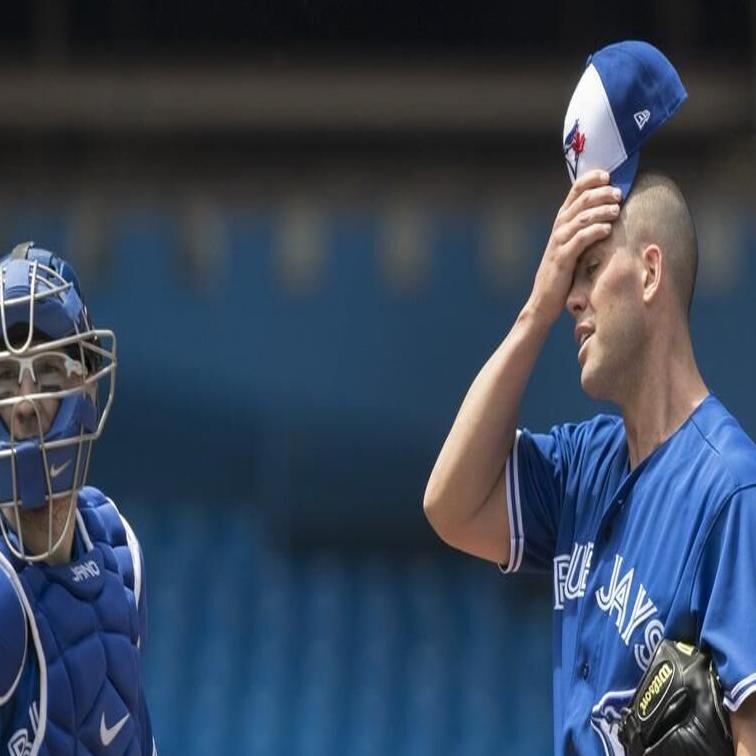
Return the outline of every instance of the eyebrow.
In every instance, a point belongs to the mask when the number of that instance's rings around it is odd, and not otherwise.
[[[606,249],[605,240],[599,240],[585,250],[581,254],[576,263],[576,267],[584,263],[588,254],[597,254],[600,256],[606,255]]]

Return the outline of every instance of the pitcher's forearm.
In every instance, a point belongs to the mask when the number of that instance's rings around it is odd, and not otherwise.
[[[501,487],[503,469],[514,440],[520,403],[529,378],[550,328],[564,309],[573,284],[577,261],[585,250],[610,235],[611,224],[619,215],[619,192],[609,185],[609,174],[604,171],[593,171],[576,180],[557,214],[551,234],[535,277],[531,295],[506,338],[482,369],[471,386],[442,449],[426,488],[424,508],[431,523],[444,540],[471,553],[489,556],[501,553],[492,544],[506,536],[507,526],[498,502],[506,502],[505,494],[497,495],[496,483]],[[490,495],[495,511],[490,515],[486,503]],[[492,527],[500,531],[492,540],[488,532]]]
[[[551,325],[551,318],[540,312],[537,303],[531,299],[520,313],[510,332],[481,370],[470,387],[441,451],[428,483],[425,499],[425,511],[437,526],[468,520],[485,501],[501,471],[514,441],[519,407],[528,381]]]

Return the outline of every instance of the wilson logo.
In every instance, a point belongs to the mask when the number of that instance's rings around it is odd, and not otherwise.
[[[78,583],[88,579],[96,577],[100,575],[100,569],[97,563],[93,560],[89,560],[80,564],[71,566],[71,570],[73,575],[73,582]]]
[[[665,661],[657,670],[643,693],[638,706],[640,719],[648,719],[664,697],[671,685],[673,677],[673,668],[671,664]]]

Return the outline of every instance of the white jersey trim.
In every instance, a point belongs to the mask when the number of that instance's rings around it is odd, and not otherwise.
[[[83,518],[79,509],[77,507],[76,515],[77,523],[79,527],[80,534],[85,544],[86,550],[91,551],[93,547],[93,544],[86,528]]]
[[[134,592],[136,601],[138,606],[140,600],[142,584],[142,577],[140,551],[139,542],[128,521],[119,513],[125,529],[127,537],[127,542],[133,563],[134,577]]]
[[[756,673],[753,673],[736,684],[729,693],[725,693],[724,700],[725,706],[732,712],[737,711],[742,704],[752,693],[756,692]]]
[[[500,564],[500,570],[504,573],[513,573],[518,571],[521,565],[524,551],[524,536],[522,522],[522,514],[520,497],[518,459],[521,432],[518,428],[512,449],[506,463],[504,472],[507,503],[507,509],[510,539],[510,553],[508,565]]]
[[[142,587],[142,573],[139,541],[127,520],[121,513],[114,501],[108,497],[107,501],[114,507],[120,518],[125,530],[127,539],[127,543],[132,561],[132,565],[134,576],[134,586],[133,590],[138,611]],[[141,650],[141,634],[137,639],[137,648]]]
[[[37,756],[45,736],[47,717],[47,665],[36,621],[27,597],[20,582],[19,578],[13,567],[4,555],[0,552],[0,566],[8,575],[18,594],[27,617],[38,658],[39,666],[40,694],[40,704],[38,728],[28,756]]]

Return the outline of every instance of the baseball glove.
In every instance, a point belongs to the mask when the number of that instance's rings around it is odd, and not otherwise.
[[[728,719],[722,705],[722,692],[711,661],[707,655],[692,646],[664,639],[658,647],[637,689],[629,709],[624,710],[618,736],[628,756],[718,756],[726,754],[732,756],[733,748]]]

